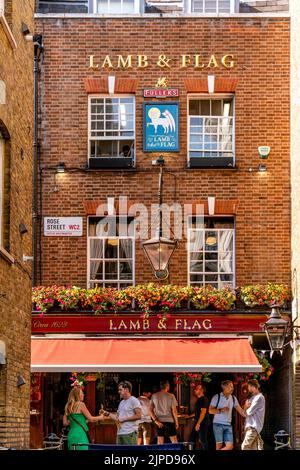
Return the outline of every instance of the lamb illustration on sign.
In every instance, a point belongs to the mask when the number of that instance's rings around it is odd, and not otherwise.
[[[166,117],[161,118],[161,112],[158,108],[154,107],[148,111],[148,115],[151,120],[151,123],[146,124],[149,125],[153,125],[155,130],[156,135],[158,126],[162,126],[165,134],[169,132],[169,127],[171,131],[175,131],[176,130],[176,126],[175,121],[171,113],[166,109],[162,114],[162,115]]]
[[[143,148],[145,152],[175,152],[179,150],[179,128],[178,113],[178,102],[164,103],[151,103],[144,103],[144,137],[143,141],[144,145]]]

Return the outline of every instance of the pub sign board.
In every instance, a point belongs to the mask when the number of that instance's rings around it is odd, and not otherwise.
[[[179,102],[148,102],[143,104],[143,152],[179,152]]]

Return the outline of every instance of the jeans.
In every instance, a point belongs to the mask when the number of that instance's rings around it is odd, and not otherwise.
[[[216,442],[217,443],[229,443],[233,444],[233,435],[232,426],[230,425],[218,423],[213,423],[213,430]]]

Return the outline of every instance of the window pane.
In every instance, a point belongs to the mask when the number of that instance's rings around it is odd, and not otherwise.
[[[103,262],[101,261],[91,261],[90,264],[90,279],[95,280],[102,280],[103,278]]]
[[[110,0],[110,8],[109,6],[110,13],[116,13],[114,14],[121,13],[122,13],[121,5],[121,1],[119,0]]]
[[[90,242],[90,256],[91,258],[102,259],[103,257],[103,240],[99,239],[91,239]]]
[[[200,115],[200,100],[189,100],[189,115]]]
[[[219,274],[220,280],[221,282],[226,283],[226,282],[231,283],[233,282],[233,275],[231,274],[221,274],[220,276]]]
[[[230,0],[219,0],[219,13],[230,13]]]
[[[100,13],[107,13],[108,11],[108,0],[98,0],[97,7],[97,12]]]
[[[123,13],[134,13],[135,9],[134,8],[134,0],[123,0]]]
[[[122,258],[132,258],[132,240],[122,240],[122,239],[119,241],[120,245],[120,252],[119,257]]]
[[[220,232],[219,245],[219,250],[222,251],[232,251],[233,249],[233,231],[229,230],[225,230],[227,231],[222,231]]]
[[[208,251],[217,251],[218,249],[218,235],[216,231],[206,231],[205,234],[205,250]]]
[[[218,275],[216,274],[212,275],[207,275],[203,276],[205,277],[205,282],[218,282]]]
[[[212,100],[212,113],[210,113],[214,116],[218,116],[222,115],[222,101],[220,100]]]
[[[197,282],[203,284],[203,275],[199,274],[195,275],[196,274],[192,274],[190,277],[192,283]]]
[[[217,261],[218,259],[218,253],[216,252],[205,252],[205,260],[208,261]]]
[[[213,13],[217,12],[217,0],[205,0],[205,13]]]
[[[203,272],[203,262],[201,262],[191,261],[190,266],[190,271],[193,272]]]
[[[219,271],[221,272],[232,273],[233,271],[233,253],[231,252],[227,252],[229,253],[219,253]]]
[[[233,116],[233,104],[232,100],[228,101],[229,100],[224,100],[223,105],[223,111],[222,115],[225,116]]]
[[[203,231],[198,230],[196,231],[191,231],[190,234],[190,251],[199,251],[203,250]]]
[[[106,280],[114,279],[118,279],[118,266],[117,268],[118,263],[116,262],[105,262],[105,269],[104,276]]]
[[[104,247],[105,253],[105,257],[106,259],[117,258],[118,256],[118,239],[116,238],[110,238],[105,240],[105,249]]]
[[[200,114],[203,116],[209,116],[211,115],[210,108],[210,100],[202,100],[201,103]]]
[[[117,234],[117,220],[113,218],[103,218],[98,221],[96,227],[96,236],[103,237],[115,237]]]
[[[218,272],[218,263],[216,262],[205,262],[205,272]]]
[[[132,263],[131,261],[128,261],[124,262],[120,262],[120,279],[123,280],[131,280],[132,278]]]
[[[203,261],[203,252],[197,252],[199,253],[191,252],[190,255],[190,259],[192,260]]]

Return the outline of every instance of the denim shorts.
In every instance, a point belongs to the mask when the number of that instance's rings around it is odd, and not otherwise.
[[[216,442],[217,443],[233,443],[233,437],[232,426],[230,425],[217,423],[213,423],[213,430]]]

